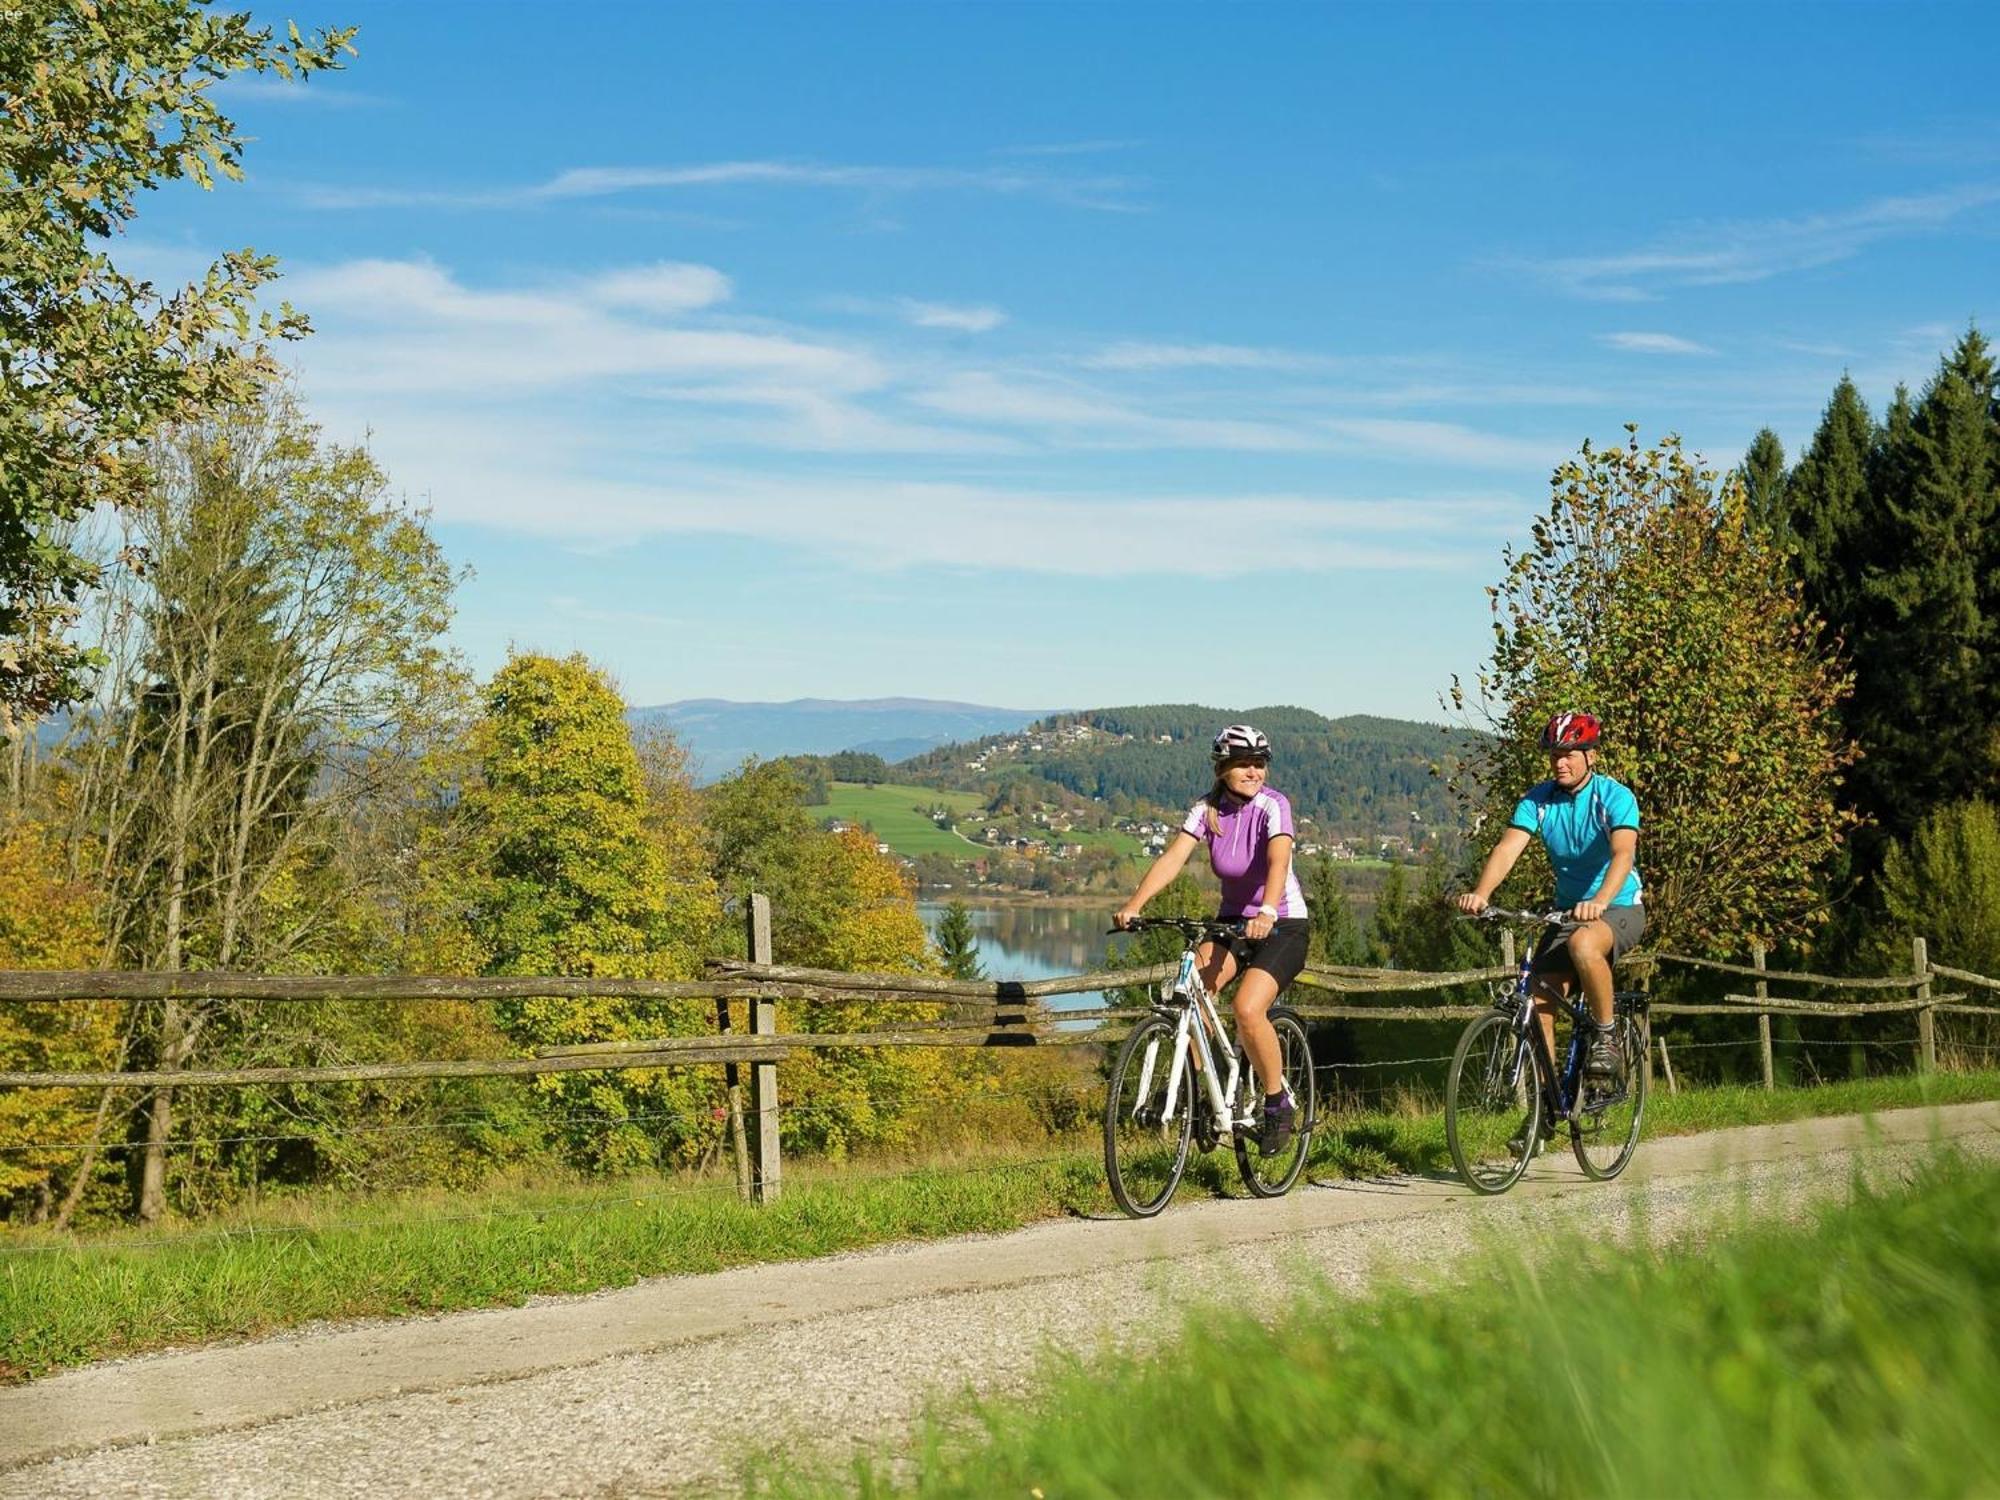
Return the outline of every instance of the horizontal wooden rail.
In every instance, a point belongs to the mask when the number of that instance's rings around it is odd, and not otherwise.
[[[992,980],[978,981],[951,980],[899,973],[854,973],[779,965],[761,965],[735,960],[720,960],[710,966],[716,973],[772,983],[789,984],[833,991],[863,991],[894,990],[941,1000],[957,998],[1004,1002],[1152,983],[1172,975],[1178,966],[1172,962],[1029,981]]]
[[[1855,1017],[1876,1014],[1903,1013],[1928,1009],[1944,1003],[1962,1001],[1967,997],[1959,994],[1879,1002],[1822,1002],[1733,994],[1726,994],[1722,998],[1728,1005],[1747,1010],[1808,1015],[1833,1015]]]
[[[1903,976],[1859,977],[1830,976],[1811,973],[1763,969],[1667,952],[1657,952],[1651,955],[1655,960],[1775,982],[1786,982],[1834,988],[1861,989],[1911,988],[1924,982],[1927,975],[1915,973]]]
[[[733,1043],[693,1048],[625,1054],[612,1058],[598,1056],[372,1063],[299,1068],[275,1067],[176,1071],[146,1070],[123,1072],[0,1072],[0,1088],[170,1088],[304,1082],[340,1082],[457,1077],[494,1077],[624,1069],[669,1064],[738,1062],[752,1059],[769,1061],[772,1052]]]
[[[1436,972],[1349,968],[1307,968],[1300,973],[1296,982],[1314,988],[1341,993],[1397,993],[1449,988],[1490,981],[1515,979],[1517,968],[1504,965],[1466,971]]]
[[[1977,973],[1933,963],[1929,966],[1932,974],[1990,990],[2000,990],[2000,981]]]

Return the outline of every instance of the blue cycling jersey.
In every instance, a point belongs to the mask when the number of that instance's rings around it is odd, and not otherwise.
[[[1553,780],[1540,783],[1518,802],[1509,824],[1541,837],[1557,877],[1555,904],[1567,908],[1594,897],[1611,863],[1610,833],[1617,828],[1639,829],[1640,815],[1636,797],[1623,783],[1596,772],[1573,793],[1565,791]],[[1642,886],[1636,863],[1609,904],[1615,906],[1640,905]]]

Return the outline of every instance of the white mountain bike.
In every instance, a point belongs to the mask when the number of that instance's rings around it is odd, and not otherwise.
[[[1113,1198],[1127,1215],[1144,1218],[1158,1213],[1174,1195],[1196,1143],[1205,1152],[1230,1142],[1245,1186],[1257,1197],[1276,1197],[1289,1191],[1304,1169],[1316,1120],[1314,1073],[1305,1027],[1295,1012],[1275,1004],[1268,1014],[1278,1039],[1284,1083],[1295,1104],[1295,1133],[1289,1145],[1271,1156],[1261,1154],[1262,1105],[1265,1092],[1241,1046],[1235,1043],[1200,975],[1195,952],[1203,941],[1241,939],[1243,923],[1179,918],[1138,918],[1125,931],[1174,928],[1186,940],[1176,976],[1120,1046],[1110,1070],[1104,1125],[1106,1171]],[[1218,1060],[1218,1052],[1228,1057],[1226,1074]]]

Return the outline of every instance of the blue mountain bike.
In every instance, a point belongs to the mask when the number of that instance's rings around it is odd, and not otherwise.
[[[1629,1163],[1639,1138],[1648,1091],[1648,997],[1640,991],[1617,992],[1614,997],[1614,1032],[1623,1062],[1622,1077],[1601,1081],[1586,1078],[1584,1067],[1589,1035],[1587,1006],[1579,990],[1571,996],[1568,1045],[1560,1069],[1549,1054],[1544,1029],[1535,1014],[1529,947],[1515,982],[1496,997],[1492,1011],[1472,1021],[1459,1040],[1450,1067],[1446,1093],[1446,1135],[1452,1159],[1463,1180],[1479,1194],[1506,1192],[1523,1174],[1532,1158],[1567,1124],[1575,1157],[1586,1176],[1602,1181],[1617,1177]],[[1534,913],[1490,907],[1474,920],[1514,921],[1555,928],[1568,919],[1565,912]]]

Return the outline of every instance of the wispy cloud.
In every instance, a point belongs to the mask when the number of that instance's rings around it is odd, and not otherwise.
[[[864,353],[789,334],[664,324],[657,315],[681,312],[727,295],[728,279],[710,268],[673,264],[625,269],[584,281],[526,288],[484,289],[468,287],[429,261],[364,260],[297,272],[287,281],[286,294],[318,315],[323,330],[301,355],[319,389],[442,394],[461,400],[646,376],[782,380],[827,393],[871,389],[886,378],[877,360]]]
[[[1932,193],[1882,198],[1842,212],[1791,218],[1692,226],[1646,247],[1606,255],[1565,257],[1530,263],[1528,268],[1577,296],[1601,300],[1632,301],[1656,297],[1661,288],[1746,283],[1847,260],[1881,239],[1941,231],[1963,217],[2000,201],[2000,183],[1979,183]]]
[[[1610,347],[1628,352],[1685,356],[1710,355],[1715,352],[1712,348],[1682,337],[1662,332],[1622,331],[1599,335],[1599,341]]]
[[[374,108],[390,103],[385,97],[349,88],[341,79],[321,77],[316,80],[301,78],[287,80],[276,77],[238,74],[217,83],[211,93],[220,102],[253,101],[333,109]]]
[[[466,208],[507,208],[701,188],[756,187],[835,189],[881,196],[951,191],[1040,197],[1098,211],[1135,212],[1145,207],[1134,196],[1144,185],[1124,176],[1071,176],[1019,168],[859,165],[772,160],[739,160],[678,165],[571,168],[541,182],[482,189],[307,186],[299,191],[305,204],[326,210],[407,206]]]
[[[727,300],[733,291],[730,279],[716,268],[693,263],[661,262],[609,273],[591,282],[588,290],[593,299],[603,305],[657,313],[675,313],[711,306]]]
[[[1325,427],[1351,444],[1375,452],[1462,467],[1505,469],[1549,467],[1576,448],[1574,443],[1548,439],[1528,439],[1487,432],[1448,422],[1383,418],[1336,418],[1325,421]]]
[[[989,154],[1002,157],[1063,157],[1114,152],[1137,148],[1146,143],[1137,139],[1089,139],[1077,141],[1019,145],[996,148]]]
[[[643,482],[478,462],[440,474],[428,495],[438,520],[548,538],[564,545],[620,545],[667,535],[735,536],[826,556],[867,572],[951,568],[1081,577],[1166,575],[1222,578],[1269,571],[1432,571],[1482,565],[1524,507],[1513,497],[1352,498],[1283,493],[1217,493],[1107,498],[1093,495],[945,483],[889,482],[720,471]],[[1283,547],[1190,547],[1188,539],[1220,526],[1244,537],[1283,537]]]
[[[1213,343],[1182,344],[1129,341],[1117,343],[1084,357],[1080,362],[1088,368],[1128,371],[1168,371],[1198,369],[1298,370],[1320,367],[1332,362],[1325,357],[1285,350]]]
[[[1175,414],[1137,406],[1085,385],[1044,377],[967,370],[950,376],[934,386],[914,392],[910,398],[917,405],[961,419],[1037,432],[1042,440],[1068,447],[1194,449],[1275,452],[1305,451],[1328,446],[1327,439],[1306,425],[1192,414]]]
[[[897,305],[907,321],[917,327],[941,329],[970,333],[981,333],[991,331],[1006,322],[1006,314],[998,308],[982,305],[954,305],[903,298]]]

